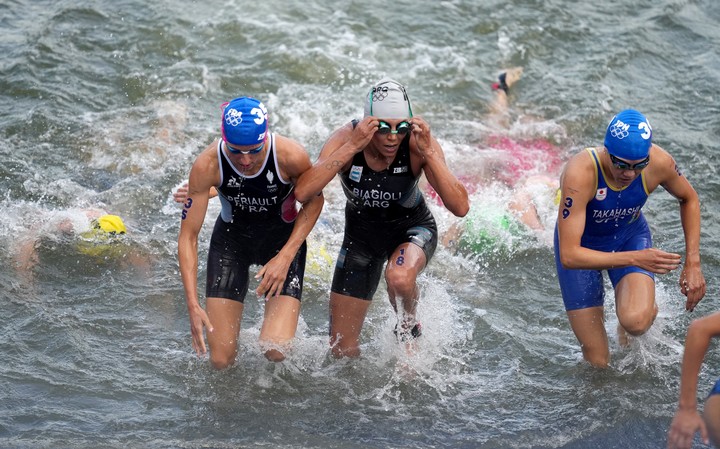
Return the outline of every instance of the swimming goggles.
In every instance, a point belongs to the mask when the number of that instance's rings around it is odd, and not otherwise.
[[[225,146],[230,153],[234,154],[251,155],[259,153],[263,148],[265,144],[265,140],[257,147],[250,150],[241,150],[235,149],[229,146],[225,140]]]
[[[608,153],[610,157],[611,161],[615,168],[622,170],[641,170],[647,167],[650,161],[649,155],[643,160],[635,164],[631,164]]]
[[[395,134],[404,135],[408,134],[411,130],[412,126],[409,122],[405,121],[400,122],[395,128],[394,131],[389,123],[383,121],[379,121],[378,129],[377,133],[382,135],[387,134]]]

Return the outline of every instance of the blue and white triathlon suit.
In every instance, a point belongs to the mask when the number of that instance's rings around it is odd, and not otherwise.
[[[595,163],[596,184],[596,196],[587,204],[585,229],[581,241],[581,246],[595,250],[609,252],[641,250],[652,246],[652,237],[646,220],[641,210],[649,195],[643,172],[630,185],[620,189],[608,185],[597,154],[597,149],[587,148]],[[556,224],[554,239],[555,262],[563,299],[567,311],[604,305],[604,292],[602,270],[565,269],[560,262],[559,249],[558,228]],[[614,288],[625,275],[634,272],[644,273],[654,279],[654,274],[635,266],[606,270]]]

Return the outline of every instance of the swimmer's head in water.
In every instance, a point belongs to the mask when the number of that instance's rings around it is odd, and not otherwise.
[[[407,119],[413,117],[410,101],[403,85],[389,78],[384,78],[374,85],[367,94],[365,99],[364,112],[364,117],[371,116],[387,119]]]
[[[222,124],[221,126],[223,139],[228,143],[238,146],[245,146],[256,145],[265,141],[268,129],[268,113],[266,108],[263,103],[256,99],[248,97],[240,97],[222,105]]]
[[[123,221],[119,216],[107,214],[99,217],[99,218],[92,220],[91,224],[92,230],[96,233],[106,233],[112,235],[126,234],[127,230]]]
[[[115,245],[123,241],[122,237],[128,232],[122,219],[116,215],[105,214],[91,221],[91,229],[81,234],[77,243],[79,252],[88,256],[108,258],[121,257],[125,254],[125,249],[120,245]]]
[[[627,109],[619,113],[611,120],[606,132],[604,144],[610,154],[618,158],[631,161],[644,159],[648,156],[652,141],[652,129],[648,121],[644,115],[637,111],[632,109]]]

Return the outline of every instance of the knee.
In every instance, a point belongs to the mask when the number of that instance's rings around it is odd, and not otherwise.
[[[228,368],[233,365],[234,365],[235,361],[235,354],[217,354],[211,353],[210,362],[213,368],[217,370],[222,370]]]
[[[264,354],[267,360],[271,361],[272,362],[281,362],[285,360],[285,356],[283,352],[279,350],[275,349],[269,349],[271,350],[266,350]]]
[[[280,339],[270,339],[266,337],[264,338],[261,336],[259,343],[261,351],[263,352],[266,359],[272,362],[281,362],[286,359],[285,353],[290,349],[291,341],[277,341]]]
[[[634,336],[640,336],[647,332],[653,323],[654,322],[655,314],[642,312],[632,312],[625,314],[619,318],[620,323],[627,333]]]
[[[388,289],[397,292],[402,292],[407,293],[412,292],[415,288],[416,282],[416,278],[409,270],[399,269],[398,268],[386,270],[385,276],[388,287]]]
[[[720,395],[713,394],[706,400],[703,415],[703,419],[706,425],[711,442],[716,446],[720,445]]]

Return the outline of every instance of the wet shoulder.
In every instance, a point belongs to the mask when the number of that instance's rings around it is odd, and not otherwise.
[[[566,194],[570,191],[576,194],[583,192],[592,197],[596,188],[598,179],[598,168],[592,152],[593,148],[586,148],[572,156],[567,163],[561,175],[561,187]]]
[[[278,167],[284,178],[296,178],[311,167],[311,163],[309,155],[304,146],[295,140],[276,134],[274,149]]]
[[[655,190],[660,185],[670,180],[671,177],[683,176],[683,172],[673,157],[667,151],[655,144],[650,147],[650,164],[643,172],[646,188],[651,192]]]

